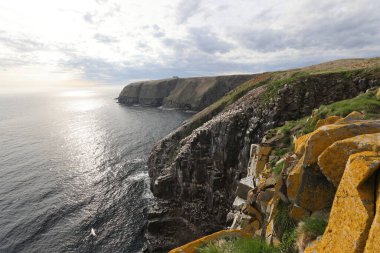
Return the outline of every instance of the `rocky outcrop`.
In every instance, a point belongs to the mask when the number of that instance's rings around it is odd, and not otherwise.
[[[343,252],[347,253],[352,252],[378,252],[378,238],[379,226],[377,220],[380,213],[380,210],[375,208],[377,204],[377,196],[379,175],[378,171],[380,168],[380,153],[371,151],[366,151],[353,154],[349,157],[345,170],[337,191],[331,212],[329,222],[321,241],[305,250],[308,252]],[[377,217],[374,221],[375,213]],[[369,235],[371,229],[371,235]]]
[[[245,82],[254,77],[254,75],[232,75],[228,76],[203,77],[187,78],[174,78],[161,80],[147,81],[132,83],[124,87],[118,98],[118,102],[123,104],[132,105],[150,106],[157,107],[161,106],[169,108],[176,108],[192,110],[201,110],[214,102],[228,92]]]
[[[211,233],[224,228],[226,217],[232,205],[238,180],[246,176],[251,144],[260,142],[266,131],[287,121],[299,118],[310,114],[314,108],[340,100],[350,98],[376,85],[379,77],[375,74],[357,72],[352,75],[337,73],[314,75],[284,81],[275,91],[269,82],[254,89],[222,112],[201,126],[193,130],[188,128],[186,124],[156,145],[149,159],[148,164],[152,190],[157,199],[156,209],[148,210],[148,223],[146,234],[148,249],[153,252],[160,252],[194,239],[199,236]],[[299,189],[309,190],[303,196],[299,195],[300,190],[295,190],[295,196],[290,201],[302,209],[293,211],[296,217],[300,213],[308,213],[324,208],[326,203],[312,203],[311,196],[316,193],[311,190],[316,188],[330,196],[336,192],[334,187],[316,166],[317,158],[315,158],[307,169],[301,168]],[[270,186],[261,185],[259,191],[251,198],[258,199],[273,209],[283,196],[288,201],[286,196],[289,182],[280,177],[276,183],[276,203],[267,203],[266,195],[273,194],[274,183]],[[277,229],[273,224],[264,226],[273,230],[262,230],[263,234],[270,234]],[[261,207],[252,206],[254,209],[246,208],[247,212],[257,211],[262,214]],[[149,229],[152,223],[160,227],[160,231]],[[187,231],[187,238],[180,235],[180,231]],[[178,225],[174,221],[178,219],[185,221]],[[272,217],[276,211],[267,210]],[[173,220],[172,225],[167,225],[169,220]],[[167,207],[168,202],[174,207]],[[289,158],[289,164],[293,164]]]

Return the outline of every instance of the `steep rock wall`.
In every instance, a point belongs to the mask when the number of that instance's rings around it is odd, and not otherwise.
[[[227,212],[230,208],[233,200],[236,181],[245,175],[248,162],[250,144],[258,142],[265,131],[288,120],[296,119],[311,113],[312,109],[336,101],[353,97],[378,83],[379,76],[359,72],[354,75],[348,75],[344,73],[323,74],[310,76],[290,81],[277,90],[275,96],[265,101],[272,89],[267,84],[253,90],[215,117],[190,133],[186,138],[182,138],[187,130],[185,125],[165,138],[157,144],[150,157],[148,163],[152,191],[157,198],[156,205],[147,211],[148,222],[145,234],[149,251],[154,252],[164,252],[173,247],[187,242],[198,237],[223,228]],[[181,222],[169,222],[175,220],[181,220]]]
[[[138,82],[127,85],[121,92],[118,98],[119,103],[130,105],[137,104],[143,106],[163,106],[169,108],[177,108],[195,110],[201,110],[214,102],[228,92],[253,77],[253,75],[233,75],[229,76],[204,77],[188,78],[176,78],[160,80]]]

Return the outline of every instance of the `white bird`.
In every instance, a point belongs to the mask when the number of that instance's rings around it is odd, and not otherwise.
[[[91,228],[91,235],[96,236],[95,229],[93,228]]]

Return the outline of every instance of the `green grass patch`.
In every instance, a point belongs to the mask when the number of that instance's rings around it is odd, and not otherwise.
[[[347,116],[347,115],[353,111],[357,111],[364,112],[367,116],[367,118],[376,118],[380,117],[380,101],[376,99],[375,94],[371,92],[367,92],[369,93],[362,94],[354,98],[340,101],[329,105],[322,106],[318,109],[317,114],[320,118],[324,118],[329,116],[336,115],[343,117]]]
[[[323,234],[328,224],[328,223],[326,220],[318,218],[311,217],[304,219],[302,228],[303,232],[311,234],[315,236],[315,237],[319,236]]]
[[[205,246],[201,247],[196,251],[199,253],[280,253],[279,249],[273,246],[268,244],[264,241],[259,239],[251,238],[240,238],[236,239],[226,240],[222,240],[215,242],[206,244]]]
[[[277,212],[274,218],[274,223],[276,227],[278,227],[279,230],[283,232],[290,231],[294,229],[296,225],[294,221],[289,215],[289,207],[284,202],[280,201],[277,207]]]
[[[283,161],[282,160],[279,164],[275,165],[275,167],[273,169],[273,173],[277,176],[279,176],[282,171],[284,167],[285,162]]]
[[[296,243],[298,232],[297,234],[297,229],[294,228],[294,229],[287,231],[283,234],[281,242],[279,247],[282,253],[296,253],[297,251],[295,245],[295,241]]]

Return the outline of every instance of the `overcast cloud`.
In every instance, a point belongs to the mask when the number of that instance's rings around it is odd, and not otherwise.
[[[0,85],[16,77],[28,80],[33,72],[33,78],[59,78],[65,80],[80,80],[114,84],[126,83],[133,80],[165,78],[172,76],[192,76],[258,72],[296,67],[341,58],[368,57],[380,56],[380,2],[371,0],[322,0],[318,1],[278,0],[166,0],[141,0],[137,1],[125,0],[68,0],[64,1],[52,0],[14,0],[10,1],[0,0]]]

